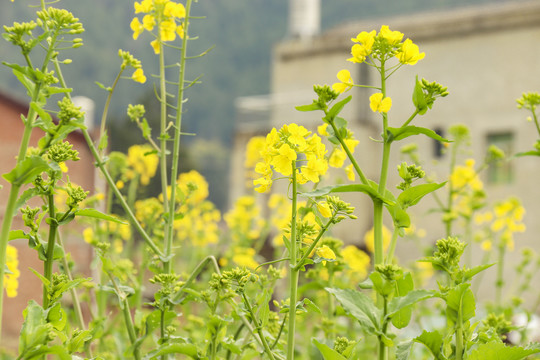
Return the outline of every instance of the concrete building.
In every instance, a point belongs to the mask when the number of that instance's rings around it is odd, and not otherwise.
[[[272,73],[271,95],[243,98],[237,101],[238,116],[236,141],[231,174],[242,174],[243,155],[247,138],[257,134],[265,134],[273,127],[279,128],[282,124],[295,122],[314,130],[321,124],[320,113],[299,113],[294,106],[309,104],[314,97],[313,84],[330,84],[337,82],[336,75],[340,69],[349,69],[356,83],[377,85],[377,72],[364,64],[355,64],[345,61],[350,56],[351,38],[363,31],[379,30],[382,25],[389,25],[390,29],[400,31],[417,43],[426,56],[414,66],[404,66],[388,79],[388,94],[393,100],[392,110],[389,114],[390,126],[400,126],[414,110],[411,98],[416,76],[448,86],[449,96],[438,100],[428,114],[415,118],[414,125],[428,127],[446,134],[449,126],[460,123],[470,127],[472,142],[469,153],[460,156],[460,161],[473,156],[480,163],[490,144],[496,144],[513,154],[531,149],[538,136],[533,125],[525,120],[529,113],[516,109],[516,100],[524,92],[540,90],[540,1],[520,2],[465,8],[443,12],[434,12],[348,23],[309,38],[289,38],[275,46]],[[520,198],[527,212],[524,219],[527,229],[526,233],[516,235],[516,247],[529,246],[540,250],[538,243],[540,230],[540,160],[537,156],[513,159],[508,165],[482,174],[489,203],[493,203],[514,194]],[[360,142],[355,154],[368,178],[378,181],[382,145],[371,140],[380,138],[380,118],[369,109],[369,100],[372,90],[356,88],[350,91],[354,98],[342,113]],[[417,136],[394,144],[391,158],[389,187],[399,183],[396,168],[402,160],[398,149],[403,145],[412,142],[417,142],[426,172],[442,181],[448,174],[448,155],[440,154],[433,140],[423,136]],[[348,242],[360,244],[364,233],[372,226],[371,202],[366,196],[358,195],[354,199],[359,219],[341,227],[334,233]],[[439,214],[429,212],[436,204],[429,195],[420,207],[411,209],[416,227],[426,229],[427,237],[423,240],[429,244],[444,236]],[[403,261],[418,258],[419,250],[411,250],[411,242],[402,241],[397,251]],[[237,178],[232,180],[234,197],[244,192],[243,183]],[[517,250],[507,255],[515,261],[520,255]],[[487,297],[492,295],[492,290],[483,289]],[[480,250],[476,247],[472,248],[474,255]]]

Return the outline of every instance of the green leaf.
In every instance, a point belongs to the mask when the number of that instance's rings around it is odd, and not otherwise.
[[[157,359],[159,356],[169,354],[183,354],[188,356],[194,359],[201,359],[198,355],[197,347],[193,344],[183,343],[176,343],[174,344],[166,344],[161,346],[157,349],[147,354],[143,359],[146,360],[150,360]]]
[[[490,264],[485,264],[474,267],[471,269],[466,270],[464,274],[463,281],[467,281],[471,280],[474,276],[483,271],[496,264],[497,263],[492,263]]]
[[[53,132],[56,126],[53,121],[51,115],[42,108],[41,105],[35,102],[31,102],[30,107],[35,111],[36,111],[39,116],[39,120],[38,118],[34,123],[34,126],[36,126],[42,129],[43,131],[48,132]]]
[[[421,290],[413,290],[409,292],[404,296],[394,298],[389,302],[388,307],[388,311],[387,316],[391,317],[393,316],[402,309],[412,305],[420,301],[431,298],[435,297],[436,293],[432,291],[420,289]]]
[[[446,360],[446,357],[443,355],[442,350],[443,339],[441,334],[437,331],[429,332],[424,330],[422,334],[414,339],[413,340],[426,346],[434,356],[435,360]]]
[[[444,186],[446,182],[441,183],[433,183],[423,184],[411,187],[405,190],[398,196],[397,200],[400,205],[404,209],[417,204],[424,196]]]
[[[109,221],[121,224],[128,224],[128,223],[114,216],[108,215],[101,212],[95,209],[91,208],[87,208],[85,209],[81,209],[74,212],[75,216],[82,216],[100,219],[103,220]]]
[[[314,101],[312,104],[306,105],[296,106],[295,108],[297,111],[306,112],[318,110],[322,110],[321,105],[320,107],[319,103]]]
[[[385,205],[391,216],[393,220],[395,227],[400,228],[408,228],[410,225],[410,218],[406,211],[398,204],[397,203],[393,205]]]
[[[406,138],[410,136],[416,135],[423,134],[435,140],[442,142],[452,142],[437,134],[436,132],[430,129],[421,127],[413,126],[407,126],[398,128],[388,127],[387,130],[392,136],[393,140],[398,141]]]
[[[401,343],[397,345],[396,350],[396,360],[408,360],[410,355],[411,350],[413,343],[413,341],[406,341],[408,342]]]
[[[467,358],[469,360],[521,360],[526,358],[530,355],[535,354],[540,352],[540,349],[525,349],[521,347],[510,347],[501,342],[495,341],[493,342],[485,343],[480,345],[473,350]]]
[[[458,316],[461,311],[461,318],[463,322],[470,320],[475,314],[475,308],[476,306],[473,291],[469,288],[471,283],[462,283],[449,291],[446,298],[447,308],[446,312],[448,319],[455,323],[457,322]]]
[[[362,293],[352,289],[347,289],[326,288],[324,289],[335,296],[341,304],[344,309],[360,322],[360,323],[365,329],[367,331],[373,334],[379,333],[381,328],[380,324],[381,310],[377,308],[370,297]]]
[[[390,205],[396,204],[390,199],[381,196],[376,189],[373,188],[373,186],[361,184],[351,184],[349,185],[339,185],[327,186],[316,190],[311,192],[300,193],[301,196],[310,197],[319,197],[327,195],[331,193],[348,192],[360,192],[364,193],[368,195],[372,198]]]
[[[61,331],[65,328],[65,326],[67,323],[67,316],[66,312],[62,309],[61,304],[58,302],[46,311],[47,315],[47,321],[52,324],[55,329]]]
[[[428,108],[427,101],[426,102],[425,96],[422,85],[418,79],[418,75],[416,78],[415,85],[412,98],[413,103],[415,106],[419,114],[422,115],[426,113]]]
[[[540,156],[540,150],[531,150],[533,151],[521,152],[514,155],[516,157],[533,156]]]
[[[23,232],[25,231],[21,230],[11,230],[9,233],[8,241],[10,241],[18,239],[28,239],[28,235]]]
[[[407,272],[404,276],[396,281],[396,289],[395,291],[396,297],[402,297],[406,295],[411,292],[414,288],[414,284],[411,273]],[[396,328],[401,329],[408,325],[411,319],[412,315],[412,308],[410,305],[399,310],[391,319],[392,323]]]
[[[339,353],[331,348],[327,345],[318,341],[314,338],[312,338],[312,342],[317,348],[320,352],[325,360],[348,360],[344,356]]]
[[[49,169],[49,165],[46,160],[45,160],[39,156],[29,156],[21,162],[13,169],[8,173],[3,175],[4,179],[5,179],[12,184],[20,186],[32,182],[36,177],[36,176]]]
[[[69,353],[80,352],[82,351],[85,344],[87,342],[91,340],[93,336],[91,330],[83,330],[78,333],[70,339],[67,345],[67,349]]]
[[[326,121],[332,121],[342,110],[347,103],[352,99],[352,95],[351,95],[346,98],[338,102],[330,109],[325,117]]]

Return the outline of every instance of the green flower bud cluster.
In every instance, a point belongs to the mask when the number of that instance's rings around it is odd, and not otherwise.
[[[141,61],[133,57],[134,56],[130,54],[130,52],[119,49],[118,54],[118,55],[123,61],[121,65],[121,69],[123,70],[127,67],[133,67],[134,69],[138,69],[142,67],[141,62]]]
[[[497,162],[502,160],[506,157],[504,151],[495,145],[490,145],[487,152],[486,163]]]
[[[482,332],[486,332],[491,330],[499,336],[503,341],[506,337],[505,335],[515,328],[512,325],[511,321],[506,319],[504,314],[497,315],[491,312],[482,322],[482,326],[479,330]]]
[[[535,92],[530,92],[526,93],[523,93],[521,98],[520,98],[516,100],[518,109],[522,109],[523,108],[528,109],[534,112],[536,108],[540,103],[540,94]]]
[[[85,200],[89,192],[81,188],[83,187],[78,186],[74,186],[70,183],[68,183],[67,186],[66,191],[68,195],[68,197],[66,201],[66,205],[70,208],[75,208],[79,205],[78,204]]]
[[[228,271],[224,271],[221,276],[221,277],[227,281],[232,285],[236,285],[235,291],[240,294],[244,292],[246,285],[250,282],[256,282],[259,280],[257,275],[252,273],[246,268],[240,268],[238,267]]]
[[[452,140],[453,140],[457,143],[465,143],[469,141],[470,139],[470,131],[468,127],[462,124],[458,124],[451,126],[449,129],[449,133],[451,136]]]
[[[57,142],[50,146],[48,150],[48,155],[51,160],[57,163],[61,163],[70,160],[75,161],[79,160],[79,153],[77,150],[73,150],[73,145],[66,141],[67,142]]]
[[[421,81],[421,85],[424,93],[424,97],[426,101],[427,106],[431,109],[435,100],[439,97],[445,97],[449,94],[446,87],[444,87],[440,84],[436,82],[428,82],[424,77]]]
[[[386,280],[391,281],[398,280],[402,278],[403,276],[403,269],[397,265],[395,264],[377,264],[375,267],[375,271],[376,271],[382,275]]]
[[[84,114],[85,113],[81,111],[81,107],[76,107],[73,103],[68,97],[64,97],[61,101],[58,102],[58,107],[59,105],[60,110],[57,115],[60,120],[60,124],[65,124],[69,123],[72,119],[79,120],[83,118]]]
[[[22,218],[24,222],[25,226],[29,227],[31,230],[31,234],[36,234],[39,228],[39,226],[36,220],[36,217],[40,210],[40,208],[30,208],[29,206],[25,206],[27,207],[20,210],[22,214]]]
[[[332,210],[334,216],[332,222],[334,224],[336,224],[343,220],[347,218],[356,220],[357,216],[353,214],[355,208],[348,203],[343,201],[339,197],[335,196],[326,196],[326,201]]]
[[[27,55],[35,45],[37,43],[33,40],[25,41],[25,35],[32,37],[32,32],[37,25],[34,21],[28,22],[21,22],[23,23],[14,22],[12,27],[4,26],[5,35],[3,34],[4,39],[8,41],[17,46],[21,47],[23,55]]]
[[[131,121],[136,121],[139,119],[143,118],[145,114],[145,109],[144,105],[140,104],[135,105],[129,104],[128,107],[127,114]]]
[[[325,109],[327,108],[327,104],[335,100],[339,97],[339,92],[333,90],[330,86],[326,85],[314,85],[314,90],[318,97],[318,99],[313,101],[313,103],[318,105],[321,109]]]
[[[411,185],[414,180],[422,178],[425,176],[425,172],[422,170],[421,166],[414,165],[409,165],[405,162],[403,162],[397,167],[399,175],[404,181],[397,186],[398,189],[403,190],[408,189]]]
[[[48,297],[50,302],[49,303],[51,307],[56,301],[60,300],[64,292],[68,290],[70,283],[69,277],[65,274],[61,273],[53,273],[51,281],[47,288]]]
[[[75,16],[70,12],[64,9],[60,9],[49,7],[44,10],[38,11],[37,15],[39,19],[37,24],[41,26],[46,25],[48,29],[54,29],[59,32],[63,33],[74,34],[80,34],[84,32],[83,26]]]
[[[344,354],[345,350],[351,346],[356,344],[356,342],[352,340],[350,340],[345,337],[337,337],[335,341],[334,342],[334,350],[340,354]]]

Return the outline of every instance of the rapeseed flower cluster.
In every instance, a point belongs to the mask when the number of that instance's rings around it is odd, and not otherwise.
[[[177,34],[180,38],[184,38],[184,31],[183,24],[177,24],[177,22],[186,17],[186,10],[183,4],[168,0],[143,0],[142,2],[134,2],[135,14],[144,14],[142,21],[135,16],[130,25],[133,32],[133,39],[136,39],[146,30],[152,33],[156,38],[150,43],[156,54],[160,54],[161,44],[165,42],[175,41]],[[152,32],[157,25],[158,32],[156,35]]]
[[[504,247],[511,251],[514,250],[514,234],[525,232],[526,227],[523,221],[525,210],[518,198],[512,197],[504,201],[497,203],[494,207],[493,211],[488,211],[476,215],[474,219],[477,225],[488,225],[491,232],[500,234],[500,247]],[[481,245],[483,250],[488,251],[492,249],[491,236],[484,240]]]
[[[125,176],[129,181],[137,177],[142,185],[148,185],[151,178],[155,176],[159,162],[159,158],[152,147],[146,144],[144,145],[133,145],[128,149],[127,160],[127,168],[125,171]]]
[[[266,226],[266,222],[261,215],[261,208],[257,205],[253,196],[243,196],[237,199],[232,209],[224,215],[224,219],[230,230],[232,241],[238,244],[251,244],[255,241],[260,238],[262,231]]]
[[[18,266],[18,252],[17,248],[8,244],[6,251],[6,261],[5,265],[9,271],[4,274],[4,286],[6,293],[8,297],[16,297],[18,293],[18,286],[19,284],[18,279],[20,276],[20,272]]]
[[[304,184],[309,181],[314,183],[318,183],[321,176],[327,172],[328,166],[327,160],[325,159],[326,149],[320,138],[317,134],[313,134],[304,127],[293,123],[289,125],[284,125],[279,131],[274,128],[267,136],[264,148],[260,153],[262,157],[262,161],[258,162],[255,167],[255,171],[261,176],[254,180],[255,190],[262,193],[269,191],[272,186],[274,171],[286,177],[291,177],[295,168],[297,183]],[[296,165],[300,162],[300,166]]]
[[[208,187],[208,183],[202,175],[196,171],[192,171],[180,174],[176,184],[179,195],[177,198],[179,204],[177,212],[179,214],[178,218],[174,220],[173,226],[176,232],[177,238],[181,241],[188,241],[195,246],[203,247],[209,244],[217,243],[219,239],[219,223],[221,219],[221,214],[212,202],[206,200],[209,194]]]

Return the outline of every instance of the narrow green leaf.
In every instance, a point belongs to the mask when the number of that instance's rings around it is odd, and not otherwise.
[[[441,183],[433,183],[423,184],[411,187],[405,190],[398,196],[397,200],[401,207],[405,209],[411,206],[415,205],[426,195],[444,186],[446,182]]]
[[[326,288],[324,289],[335,296],[341,304],[344,309],[360,322],[360,323],[365,329],[367,331],[373,334],[379,333],[381,328],[380,324],[381,310],[377,308],[370,297],[362,293],[352,289],[346,289]]]
[[[387,128],[388,132],[393,136],[393,140],[398,141],[406,138],[410,136],[416,135],[423,134],[435,140],[442,142],[451,142],[444,138],[439,135],[434,131],[430,129],[421,127],[413,126],[406,126],[398,128],[389,127]]]
[[[538,151],[532,150],[534,151],[521,152],[514,155],[516,157],[533,156],[540,156],[540,150]]]
[[[157,359],[159,356],[169,354],[182,354],[190,357],[193,359],[201,359],[198,355],[197,347],[193,344],[183,343],[178,343],[176,344],[166,344],[161,346],[157,349],[147,354],[143,359],[146,360],[150,360]]]
[[[327,186],[316,190],[311,192],[304,193],[300,193],[301,196],[310,197],[318,197],[327,195],[331,193],[350,192],[361,192],[366,194],[372,198],[390,205],[396,204],[390,199],[381,196],[376,189],[369,185],[359,184],[351,184],[349,185],[339,185]]]
[[[397,204],[389,205],[385,204],[385,205],[391,216],[393,220],[394,226],[398,228],[408,228],[410,225],[410,218],[406,211],[398,204],[396,203]]]
[[[334,119],[342,110],[347,103],[352,99],[352,95],[349,95],[348,97],[338,102],[332,106],[332,107],[328,112],[326,116],[326,119],[330,121]]]
[[[466,281],[471,280],[474,276],[483,271],[487,269],[496,264],[497,263],[492,263],[490,264],[485,264],[474,267],[465,271],[464,276],[464,281]]]
[[[426,102],[425,96],[422,85],[418,79],[418,74],[416,77],[415,85],[412,98],[413,103],[418,111],[419,114],[422,115],[426,113],[428,108],[427,101]]]
[[[40,105],[35,102],[31,101],[30,106],[34,111],[36,111],[39,116],[39,117],[34,124],[34,126],[36,126],[40,128],[46,132],[52,132],[56,126],[53,121],[51,115],[43,109]]]
[[[21,230],[12,230],[9,232],[9,236],[8,241],[19,239],[28,239],[28,235],[23,232],[25,231]]]
[[[314,338],[312,338],[312,342],[317,348],[320,352],[324,359],[325,360],[348,360],[344,356],[339,353],[325,344],[320,342]]]
[[[95,209],[91,208],[87,208],[85,209],[81,209],[74,212],[76,216],[81,216],[95,218],[104,220],[114,222],[121,224],[128,224],[127,222],[123,221],[123,220],[113,216],[105,214]]]
[[[318,103],[314,101],[312,104],[306,105],[296,106],[295,108],[297,111],[306,112],[319,110],[323,110],[322,109]]]

